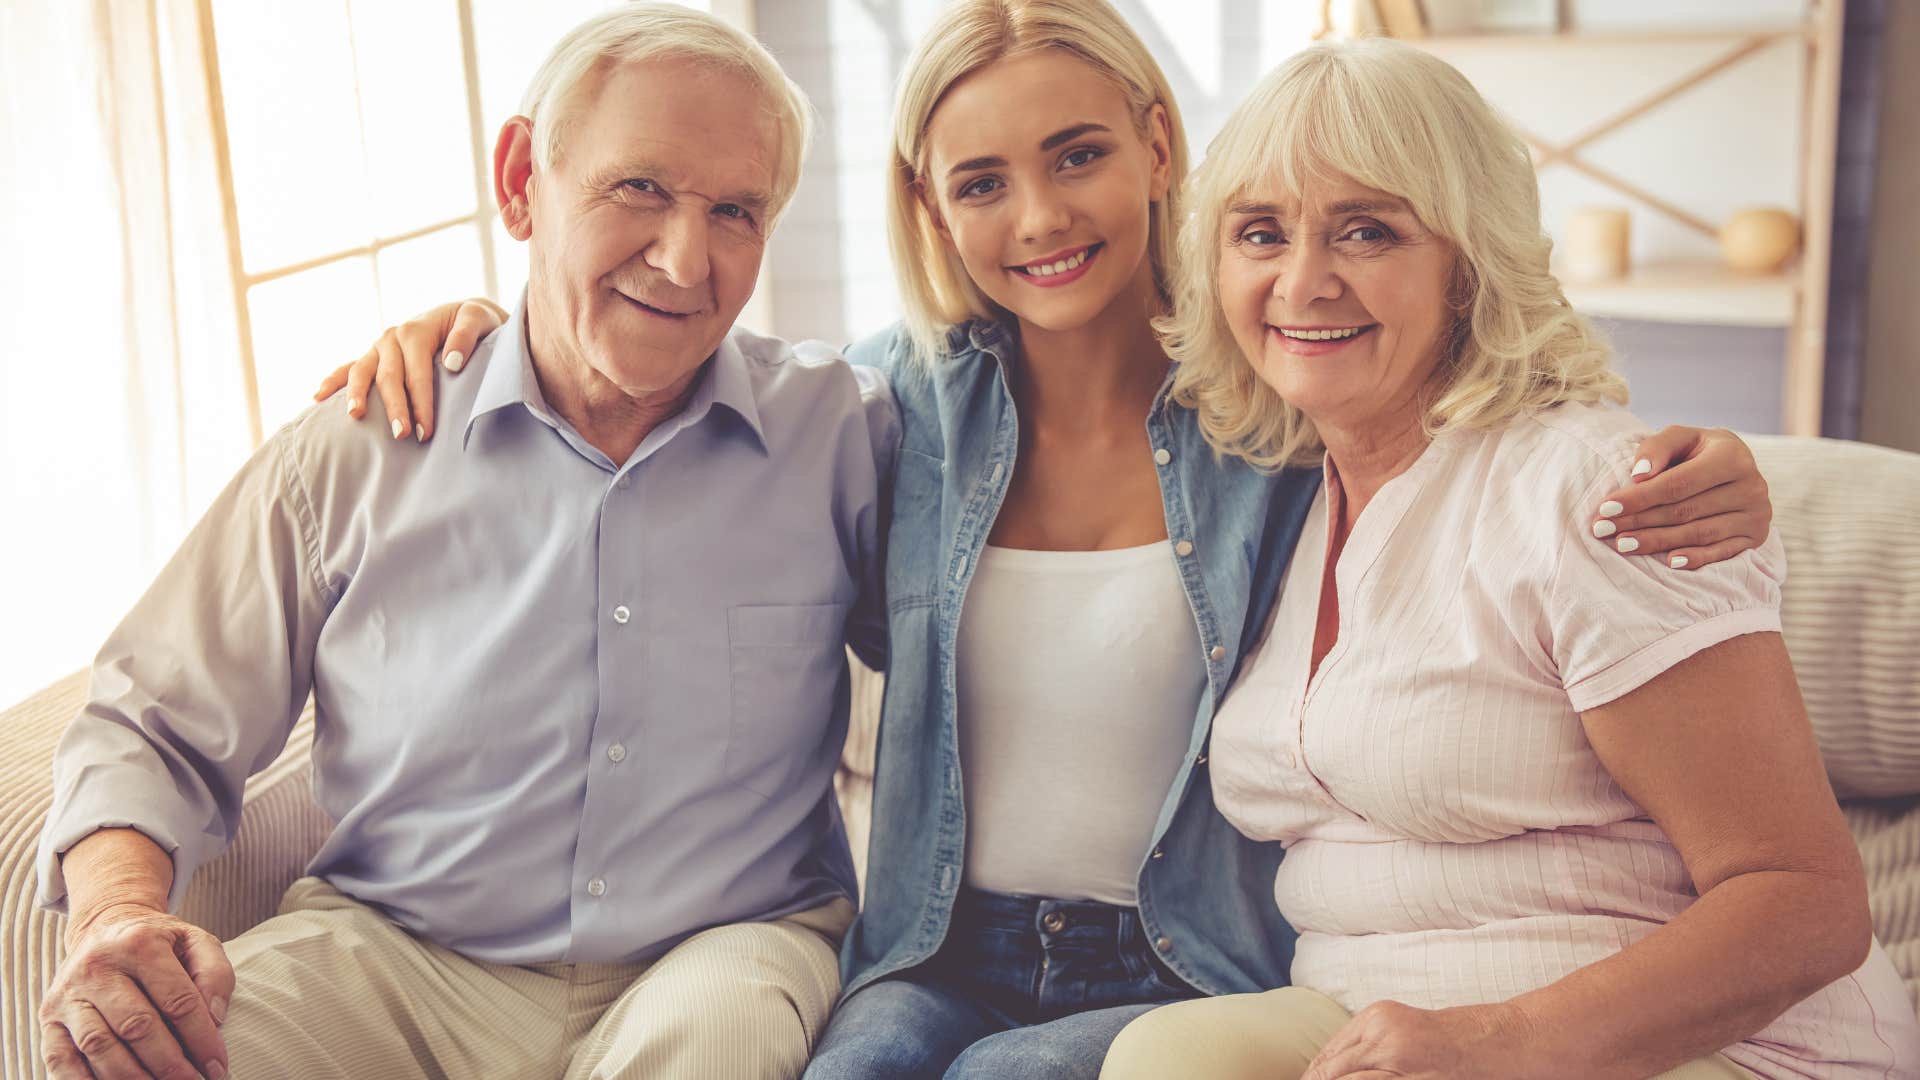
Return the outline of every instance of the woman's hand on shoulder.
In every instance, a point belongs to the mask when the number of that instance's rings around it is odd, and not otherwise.
[[[1630,483],[1604,496],[1590,523],[1592,534],[1624,554],[1660,557],[1676,570],[1695,569],[1729,559],[1764,542],[1770,533],[1772,510],[1768,487],[1746,442],[1726,429],[1667,427],[1640,442]]]
[[[437,360],[452,374],[461,371],[479,340],[508,319],[508,313],[483,297],[438,306],[398,326],[386,329],[361,358],[332,372],[322,382],[313,400],[321,401],[345,388],[349,394],[348,413],[357,419],[365,416],[369,387],[378,385],[394,438],[401,438],[411,431],[418,441],[425,442],[434,432],[434,366]]]

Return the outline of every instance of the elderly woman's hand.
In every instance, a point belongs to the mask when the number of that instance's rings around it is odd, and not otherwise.
[[[1327,1042],[1300,1080],[1504,1080],[1566,1075],[1565,1062],[1553,1062],[1535,1051],[1535,1030],[1522,1010],[1510,1004],[1471,1006],[1430,1011],[1386,1000],[1361,1010]]]
[[[1749,447],[1730,430],[1668,427],[1641,442],[1631,484],[1605,495],[1591,524],[1593,534],[1626,554],[1661,555],[1674,569],[1693,569],[1723,561],[1763,543],[1769,535],[1772,512],[1768,488]]]

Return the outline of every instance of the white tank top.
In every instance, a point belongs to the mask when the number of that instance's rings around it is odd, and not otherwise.
[[[1206,664],[1169,541],[1140,547],[1096,552],[1033,551],[986,547],[967,593],[957,641],[958,729],[967,814],[965,880],[972,887],[998,892],[1131,906],[1137,903],[1136,881],[1163,801],[1188,747],[1193,719],[1206,683]]]

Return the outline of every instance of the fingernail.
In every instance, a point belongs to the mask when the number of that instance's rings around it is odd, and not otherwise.
[[[356,412],[360,410],[362,406],[362,400],[356,397],[350,397],[347,402],[348,412]]]
[[[393,437],[396,439],[402,438],[405,432],[405,427],[403,421],[395,418],[392,422]]]
[[[1624,509],[1622,504],[1616,501],[1609,500],[1602,503],[1599,509],[1599,516],[1606,518],[1610,518],[1619,515]]]
[[[1672,569],[1682,569],[1689,565],[1689,561],[1684,555],[1675,555],[1670,559],[1669,564]]]
[[[228,1074],[226,1068],[216,1060],[210,1060],[203,1065],[202,1073],[210,1080],[224,1080]]]
[[[215,997],[210,1004],[210,1010],[216,1023],[223,1024],[228,1010],[228,1002],[222,997]]]
[[[1622,537],[1616,543],[1616,549],[1622,553],[1631,553],[1637,550],[1640,546],[1638,540],[1632,537]]]
[[[1609,520],[1602,520],[1594,523],[1592,527],[1593,535],[1597,538],[1605,538],[1613,535],[1617,530],[1615,523]]]
[[[1635,464],[1631,472],[1631,476],[1635,478],[1649,474],[1653,471],[1653,467],[1651,463],[1648,459],[1640,459]]]
[[[423,425],[416,423],[414,429],[415,436],[417,441],[424,442],[425,436]]]
[[[459,351],[455,350],[447,353],[444,359],[444,365],[450,371],[458,373],[465,364],[465,356]]]

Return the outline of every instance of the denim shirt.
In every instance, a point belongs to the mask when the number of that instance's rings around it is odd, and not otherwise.
[[[878,741],[865,903],[842,949],[845,994],[931,958],[945,937],[963,872],[965,815],[956,724],[955,642],[966,590],[1008,487],[1016,461],[1018,420],[1006,377],[1018,345],[1006,326],[977,320],[951,330],[945,356],[919,358],[904,328],[896,327],[851,346],[848,359],[887,372],[901,412],[903,440],[897,461],[886,561],[890,656]],[[1138,875],[1138,904],[1147,936],[1163,961],[1191,985],[1213,995],[1286,986],[1295,937],[1270,896],[1282,848],[1242,837],[1215,809],[1205,762],[1211,720],[1247,649],[1258,641],[1321,476],[1316,468],[1264,474],[1235,459],[1216,462],[1192,411],[1170,403],[1163,385],[1148,421],[1166,518],[1208,676],[1180,770],[1161,802],[1153,843]]]

